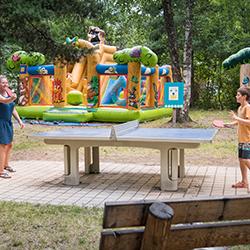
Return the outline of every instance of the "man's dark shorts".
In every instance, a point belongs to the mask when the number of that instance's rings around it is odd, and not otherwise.
[[[238,157],[244,159],[250,159],[250,143],[239,143],[238,146]]]

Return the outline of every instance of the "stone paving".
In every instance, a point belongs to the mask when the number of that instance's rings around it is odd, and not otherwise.
[[[172,192],[162,191],[159,189],[160,183],[160,167],[156,165],[128,164],[124,164],[109,162],[101,162],[101,174],[82,175],[80,186],[67,186],[63,184],[63,176],[64,170],[62,161],[31,161],[18,161],[12,162],[12,166],[16,168],[17,172],[12,174],[12,179],[0,179],[0,200],[46,204],[53,204],[103,207],[106,201],[151,200],[159,200],[201,197],[245,195],[250,193],[247,189],[233,189],[230,185],[240,179],[240,171],[238,166],[230,166],[226,167],[222,166],[186,166],[186,175],[183,179],[179,179],[179,187],[178,191]]]

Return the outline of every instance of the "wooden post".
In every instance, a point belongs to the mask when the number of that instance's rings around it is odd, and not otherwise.
[[[174,214],[173,209],[169,206],[163,203],[159,202],[155,203],[153,203],[149,208],[149,210],[146,224],[143,237],[141,246],[141,250],[166,250],[167,248],[167,244],[168,236],[170,229],[172,219]]]
[[[242,64],[240,68],[240,86],[244,85],[250,87],[250,64]]]
[[[136,110],[140,109],[140,95],[141,75],[141,64],[138,62],[129,62],[128,65],[128,75],[127,80],[128,100],[128,109],[131,109]]]
[[[52,96],[52,101],[54,106],[57,107],[61,107],[65,106],[66,102],[66,80],[67,68],[66,64],[57,63],[55,66],[54,71],[54,78]]]

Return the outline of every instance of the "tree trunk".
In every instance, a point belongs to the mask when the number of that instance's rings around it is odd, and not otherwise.
[[[192,85],[191,92],[190,105],[191,107],[195,105],[196,101],[195,103],[195,100],[199,100],[200,87],[198,81],[197,83],[194,77],[194,73],[193,60],[192,62],[192,77],[191,81]],[[192,57],[193,59],[193,56]]]
[[[172,0],[162,0],[163,7],[164,13],[165,26],[167,31],[168,39],[169,50],[173,68],[173,75],[174,81],[181,82],[184,77],[185,86],[184,101],[184,105],[183,109],[175,109],[173,113],[173,117],[172,119],[173,123],[178,122],[182,123],[190,120],[189,115],[189,110],[191,94],[192,67],[192,11],[194,0],[186,0],[186,11],[185,34],[184,55],[183,78],[182,77],[180,68],[179,57],[177,42],[176,29],[174,24],[172,6]]]
[[[179,57],[177,42],[176,28],[175,27],[173,17],[172,4],[172,0],[162,0],[163,9],[164,13],[165,27],[167,32],[168,38],[168,45],[170,53],[171,62],[172,62],[173,77],[174,81],[181,82],[182,80],[181,72],[180,68]],[[175,123],[179,121],[180,114],[181,109],[174,109],[172,118],[172,122]]]
[[[177,40],[176,29],[174,24],[172,6],[171,4],[172,0],[162,0],[164,13],[165,27],[167,31],[168,38],[168,42],[171,60],[172,62],[173,71],[173,75],[174,81],[182,81],[182,79],[179,61],[179,55],[178,51]]]
[[[183,77],[185,85],[184,100],[184,106],[182,110],[181,111],[180,118],[180,122],[185,122],[190,121],[189,114],[190,101],[191,97],[191,92],[192,70],[193,55],[192,46],[192,21],[193,17],[192,12],[194,1],[195,0],[186,0],[186,10],[185,31],[184,51],[183,70]]]
[[[222,71],[221,73],[222,66],[221,68],[222,62],[220,61],[219,60],[217,65],[216,63],[216,72],[218,72],[216,81],[218,82],[218,101],[220,110],[223,110],[224,109],[222,99],[221,101],[222,96],[223,84],[222,79],[221,75],[222,77]]]

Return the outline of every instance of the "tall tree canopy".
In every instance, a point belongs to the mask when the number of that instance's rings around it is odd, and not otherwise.
[[[32,51],[38,51],[47,55],[47,57],[52,58],[59,54],[63,54],[67,59],[76,56],[76,51],[72,48],[70,49],[63,45],[66,36],[81,36],[86,35],[89,22],[90,23],[95,23],[98,16],[101,14],[103,7],[102,1],[95,0],[83,1],[74,0],[70,1],[50,0],[32,0],[28,1],[24,0],[2,0],[0,7],[1,16],[0,17],[0,41],[1,45],[6,44],[20,46],[23,50]]]

